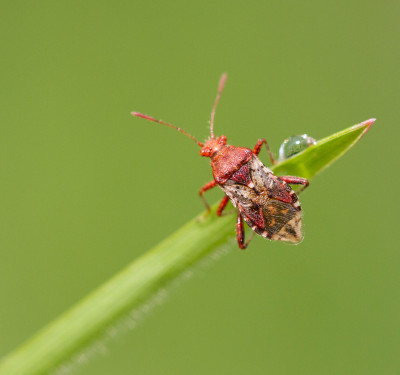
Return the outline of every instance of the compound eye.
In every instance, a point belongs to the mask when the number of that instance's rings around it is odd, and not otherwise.
[[[223,145],[226,145],[227,140],[226,136],[223,135],[219,137],[219,143]]]
[[[212,152],[211,148],[207,147],[205,147],[200,150],[200,155],[206,157],[210,157]]]

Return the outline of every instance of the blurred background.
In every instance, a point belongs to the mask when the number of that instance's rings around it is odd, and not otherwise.
[[[306,239],[297,247],[255,238],[247,251],[234,250],[211,267],[198,269],[193,278],[179,287],[133,331],[114,340],[106,350],[75,372],[81,374],[399,374],[400,253],[395,234],[398,230],[397,173],[400,101],[400,2],[390,1],[283,1],[166,1],[38,1],[32,2],[3,2],[0,7],[1,53],[0,86],[0,357],[6,354],[128,264],[203,210],[197,191],[212,178],[208,160],[199,157],[197,145],[172,130],[130,116],[133,109],[178,125],[203,141],[208,135],[208,122],[220,75],[225,71],[230,75],[216,115],[216,134],[225,134],[231,144],[252,147],[258,138],[265,137],[276,154],[281,142],[290,135],[306,133],[318,139],[375,116],[378,121],[356,147],[316,178],[301,198],[304,212]],[[210,202],[221,198],[221,191],[209,192]],[[268,164],[266,152],[260,156]]]

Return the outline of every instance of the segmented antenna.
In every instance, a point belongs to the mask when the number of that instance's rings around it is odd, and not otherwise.
[[[138,117],[167,126],[172,128],[175,129],[191,139],[198,145],[201,147],[204,147],[204,144],[200,142],[194,137],[182,129],[171,124],[165,122],[161,120],[158,120],[148,115],[137,112],[131,112],[132,115]]]
[[[210,128],[211,138],[213,139],[215,138],[213,130],[214,124],[215,113],[221,94],[224,88],[225,83],[227,78],[227,74],[225,72],[221,77],[220,79],[218,91],[215,101],[212,111],[211,115]]]

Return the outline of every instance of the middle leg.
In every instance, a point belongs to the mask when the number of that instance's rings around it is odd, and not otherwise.
[[[229,201],[229,198],[226,194],[222,199],[220,203],[218,208],[217,213],[218,216],[222,216],[224,210]]]

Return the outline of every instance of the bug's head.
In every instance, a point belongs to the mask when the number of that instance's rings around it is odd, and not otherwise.
[[[200,151],[200,155],[206,157],[211,157],[218,151],[226,145],[227,140],[226,136],[222,135],[221,137],[208,139],[205,144],[204,147],[202,147]]]

